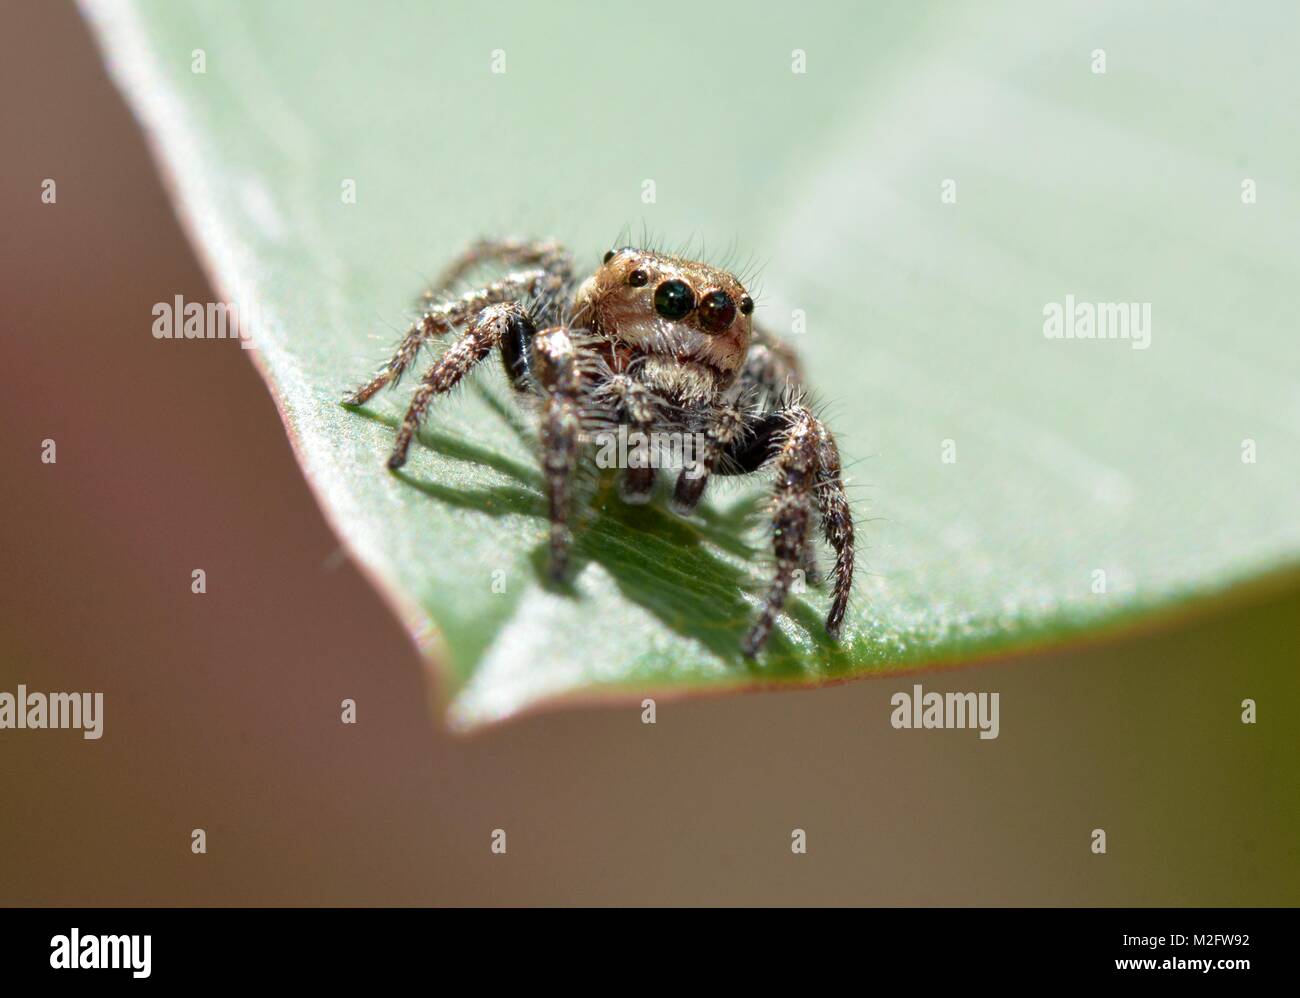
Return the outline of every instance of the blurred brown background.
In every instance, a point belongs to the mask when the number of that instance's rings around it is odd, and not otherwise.
[[[157,341],[149,334],[153,302],[213,296],[175,220],[137,128],[107,79],[87,31],[71,4],[9,1],[0,16],[0,132],[3,136],[2,453],[4,514],[0,527],[0,690],[104,690],[105,737],[91,742],[69,731],[0,731],[0,904],[529,904],[548,903],[1295,904],[1300,898],[1300,816],[1295,737],[1300,589],[1271,584],[1226,606],[1122,640],[950,672],[821,690],[660,704],[658,725],[642,726],[638,707],[544,713],[464,740],[450,737],[429,717],[422,666],[402,630],[339,550],[296,468],[274,407],[246,355],[231,341]],[[890,694],[919,680],[926,688],[1000,691],[1002,737],[987,743],[971,732],[895,732],[888,724]],[[339,724],[339,700],[356,699],[360,724]],[[1240,700],[1258,700],[1260,724],[1240,724]],[[508,855],[489,853],[491,829],[508,831]],[[1107,829],[1109,854],[1091,855],[1090,831]],[[208,855],[190,854],[190,830],[207,830]],[[208,595],[190,594],[192,568],[207,570]],[[790,853],[794,827],[808,831],[808,855]],[[57,440],[58,464],[40,463],[43,439]],[[57,181],[57,204],[40,203],[43,179]]]

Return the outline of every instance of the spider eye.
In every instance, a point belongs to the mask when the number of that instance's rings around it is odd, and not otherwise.
[[[615,255],[615,250],[607,251],[603,258],[603,263],[608,264]]]
[[[753,311],[754,304],[750,296],[746,295],[740,299],[739,310],[744,315],[748,315]]]
[[[710,293],[701,300],[698,311],[700,324],[706,331],[718,333],[723,331],[730,326],[736,316],[736,308],[730,297],[724,291],[718,290]]]
[[[629,285],[636,287],[642,287],[648,283],[648,276],[644,270],[636,269],[629,273],[627,280]]]
[[[686,316],[695,306],[695,297],[689,286],[680,280],[673,279],[664,282],[657,287],[654,298],[655,309],[658,314],[667,319],[678,320]]]

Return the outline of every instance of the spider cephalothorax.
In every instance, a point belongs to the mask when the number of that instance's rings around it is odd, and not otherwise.
[[[471,246],[424,296],[426,308],[384,368],[345,401],[361,405],[382,387],[396,383],[427,340],[462,327],[465,331],[426,373],[410,404],[388,463],[399,468],[432,397],[449,390],[496,347],[514,389],[539,400],[540,441],[551,525],[550,564],[554,577],[565,576],[570,542],[569,513],[573,476],[597,433],[619,425],[641,435],[688,434],[700,445],[688,449],[673,492],[672,508],[687,515],[699,504],[711,475],[749,474],[769,466],[775,471],[771,512],[776,570],[760,614],[741,645],[752,656],[764,645],[799,570],[816,578],[815,526],[835,550],[832,600],[825,627],[838,638],[852,584],[854,561],[853,525],[833,436],[802,400],[801,372],[793,351],[752,324],[753,301],[735,275],[699,262],[633,247],[608,252],[591,277],[576,282],[570,255],[554,241],[484,240]],[[623,472],[620,492],[626,502],[648,502],[657,482],[654,463],[632,462]],[[457,297],[445,297],[446,290],[474,267],[491,261],[510,268],[502,278]]]
[[[628,248],[607,253],[599,269],[578,288],[573,301],[573,323],[585,326],[610,345],[612,369],[620,373],[638,366],[639,380],[652,390],[663,392],[686,404],[715,397],[734,383],[743,365],[751,343],[753,302],[734,276],[705,264]]]

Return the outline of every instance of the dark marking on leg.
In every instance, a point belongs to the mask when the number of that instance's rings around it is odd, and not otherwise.
[[[501,341],[501,357],[506,374],[513,388],[522,391],[527,389],[532,373],[532,340],[536,333],[536,326],[528,316],[521,313],[511,317]]]
[[[789,414],[779,409],[762,414],[748,424],[747,432],[734,441],[725,451],[713,473],[721,476],[749,474],[756,472],[774,456],[781,440],[789,426]]]

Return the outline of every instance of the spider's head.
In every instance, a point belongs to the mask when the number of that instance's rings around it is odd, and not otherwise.
[[[664,376],[656,380],[679,380],[687,390],[716,390],[732,382],[743,364],[751,342],[753,301],[739,281],[729,273],[699,262],[632,248],[608,252],[598,270],[580,287],[575,300],[576,311],[589,314],[587,320],[596,332],[610,340],[625,361],[641,363]]]

